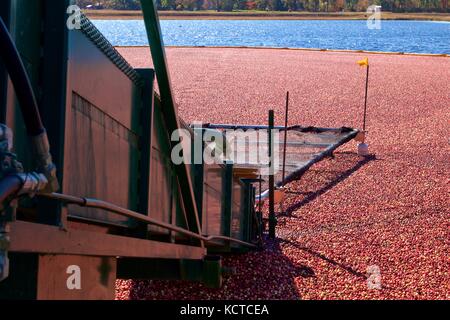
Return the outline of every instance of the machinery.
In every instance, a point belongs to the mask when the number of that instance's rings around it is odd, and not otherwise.
[[[152,0],[141,0],[154,69],[133,69],[84,15],[75,16],[78,27],[68,28],[68,9],[74,2],[67,0],[5,0],[0,3],[0,124],[0,156],[1,160],[0,185],[0,299],[115,299],[115,279],[181,279],[202,282],[211,287],[220,287],[223,273],[220,253],[256,250],[261,244],[264,223],[256,204],[260,173],[242,174],[237,163],[174,163],[170,157],[175,144],[170,137],[175,130],[183,129],[201,136],[208,130],[221,130],[213,125],[199,129],[188,125],[179,118],[173,98],[156,8]],[[345,139],[333,141],[330,149],[319,151],[325,156],[357,134],[357,130],[345,130]],[[155,90],[155,80],[158,84],[159,94]]]

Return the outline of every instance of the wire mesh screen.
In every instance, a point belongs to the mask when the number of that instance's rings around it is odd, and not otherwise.
[[[282,127],[275,127],[271,133],[273,145],[273,157],[269,157],[269,134],[267,126],[214,125],[209,124],[209,128],[222,131],[226,137],[227,145],[226,159],[233,162],[235,174],[247,178],[262,177],[262,191],[266,191],[268,187],[268,176],[274,173],[276,185],[280,186],[289,181],[300,176],[314,164],[332,154],[335,149],[357,136],[358,131],[350,128],[340,128],[336,129],[293,126],[286,130]],[[270,159],[274,159],[271,167]]]

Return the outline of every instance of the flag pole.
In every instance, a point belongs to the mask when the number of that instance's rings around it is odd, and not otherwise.
[[[366,71],[366,75],[365,96],[364,108],[363,123],[363,130],[361,133],[361,137],[359,137],[357,141],[359,141],[358,148],[358,154],[362,156],[367,156],[369,151],[368,150],[368,146],[365,142],[366,125],[367,119],[367,105],[368,95],[369,73],[369,62],[367,56],[366,58],[357,62],[360,66],[366,66],[367,70]]]
[[[365,96],[364,112],[363,121],[363,130],[365,133],[366,129],[366,124],[367,108],[368,90],[369,72],[369,64],[367,65],[366,78]]]

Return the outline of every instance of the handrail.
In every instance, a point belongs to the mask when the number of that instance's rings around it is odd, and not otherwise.
[[[77,205],[81,207],[85,207],[101,209],[125,216],[129,218],[135,219],[145,223],[157,226],[169,230],[206,242],[216,242],[220,240],[228,241],[232,242],[253,248],[257,248],[257,246],[253,244],[233,238],[224,236],[204,236],[182,228],[166,223],[157,220],[131,210],[123,208],[113,204],[100,200],[73,196],[56,193],[52,193],[48,194],[44,193],[39,193],[38,196],[58,200],[68,204]]]

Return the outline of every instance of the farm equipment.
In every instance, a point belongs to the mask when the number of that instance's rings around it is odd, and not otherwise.
[[[67,0],[5,0],[0,3],[1,30],[0,45],[0,124],[0,154],[2,166],[0,173],[0,299],[115,299],[115,279],[177,279],[200,281],[211,287],[220,287],[222,279],[221,253],[242,252],[260,247],[263,232],[260,215],[256,212],[257,186],[261,174],[243,175],[238,172],[243,165],[225,160],[221,163],[174,163],[170,157],[175,144],[170,138],[173,131],[183,129],[201,136],[207,130],[221,131],[225,126],[211,125],[198,129],[185,124],[178,115],[173,97],[156,8],[152,0],[141,1],[153,61],[154,69],[133,69],[84,15],[79,15],[79,28],[69,29],[67,9],[74,2]],[[357,130],[347,129],[336,139],[321,147],[317,154],[327,154],[356,135]],[[300,168],[309,167],[313,162],[308,162]],[[154,90],[157,80],[159,93]]]

